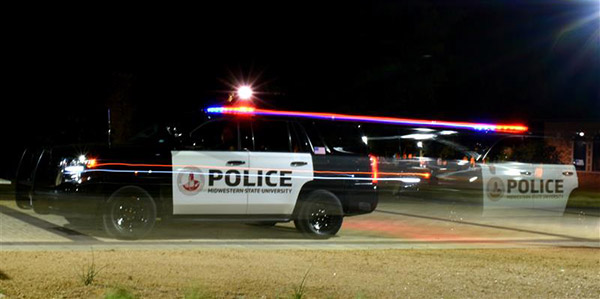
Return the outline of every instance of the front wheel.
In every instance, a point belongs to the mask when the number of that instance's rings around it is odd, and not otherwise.
[[[152,197],[142,188],[135,186],[127,186],[121,188],[114,192],[106,202],[102,216],[103,227],[108,235],[121,239],[138,239],[143,237],[151,231],[156,221],[156,205]]]
[[[318,190],[310,193],[306,199],[301,202],[296,219],[293,221],[297,229],[311,237],[320,238],[329,238],[336,234],[342,226],[343,218],[343,211],[342,206],[339,200],[333,193],[322,190]]]

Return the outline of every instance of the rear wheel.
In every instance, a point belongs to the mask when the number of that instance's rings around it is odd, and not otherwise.
[[[151,231],[156,221],[156,205],[152,197],[142,188],[135,186],[127,186],[119,189],[112,194],[105,204],[104,211],[102,217],[103,227],[108,235],[121,239],[138,239],[143,237]]]
[[[311,237],[320,238],[328,238],[336,234],[342,226],[343,218],[343,211],[342,206],[339,200],[333,193],[323,190],[318,190],[310,193],[306,199],[299,204],[301,205],[294,223],[297,229]]]

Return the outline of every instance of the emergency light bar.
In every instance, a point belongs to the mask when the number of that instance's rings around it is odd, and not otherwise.
[[[402,118],[354,115],[330,113],[309,112],[287,111],[273,110],[242,106],[228,107],[224,105],[219,107],[210,107],[206,109],[207,113],[217,114],[238,115],[252,115],[281,116],[322,119],[334,120],[379,123],[401,125],[414,125],[453,128],[470,129],[478,131],[490,131],[512,133],[520,133],[528,131],[528,127],[518,124],[513,124],[509,125],[499,124],[474,123],[464,122],[425,120]]]

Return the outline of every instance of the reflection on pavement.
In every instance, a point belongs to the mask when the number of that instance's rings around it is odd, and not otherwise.
[[[92,225],[71,225],[62,216],[50,215],[38,215],[29,210],[18,209],[13,201],[0,201],[0,217],[1,227],[0,242],[3,250],[17,250],[21,248],[66,248],[70,246],[97,247],[116,246],[161,248],[194,246],[211,247],[300,248],[463,248],[549,246],[577,246],[600,247],[600,217],[583,213],[566,213],[561,217],[543,215],[522,217],[516,216],[482,217],[480,208],[465,204],[438,202],[428,202],[414,198],[394,196],[383,194],[376,212],[370,214],[347,218],[339,235],[328,240],[311,240],[297,232],[292,223],[279,224],[274,227],[264,227],[240,223],[190,222],[158,223],[152,233],[143,240],[133,241],[123,241],[107,237],[102,230]]]

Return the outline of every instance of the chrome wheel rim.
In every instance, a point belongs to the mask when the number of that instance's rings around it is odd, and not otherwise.
[[[150,217],[150,209],[147,208],[142,197],[135,195],[120,199],[113,205],[113,222],[116,229],[123,233],[130,234],[134,234],[137,230],[145,227],[148,225]]]
[[[309,222],[310,226],[314,231],[319,233],[328,231],[334,224],[335,218],[330,212],[327,206],[323,204],[315,204],[313,209],[311,209],[309,216]]]

